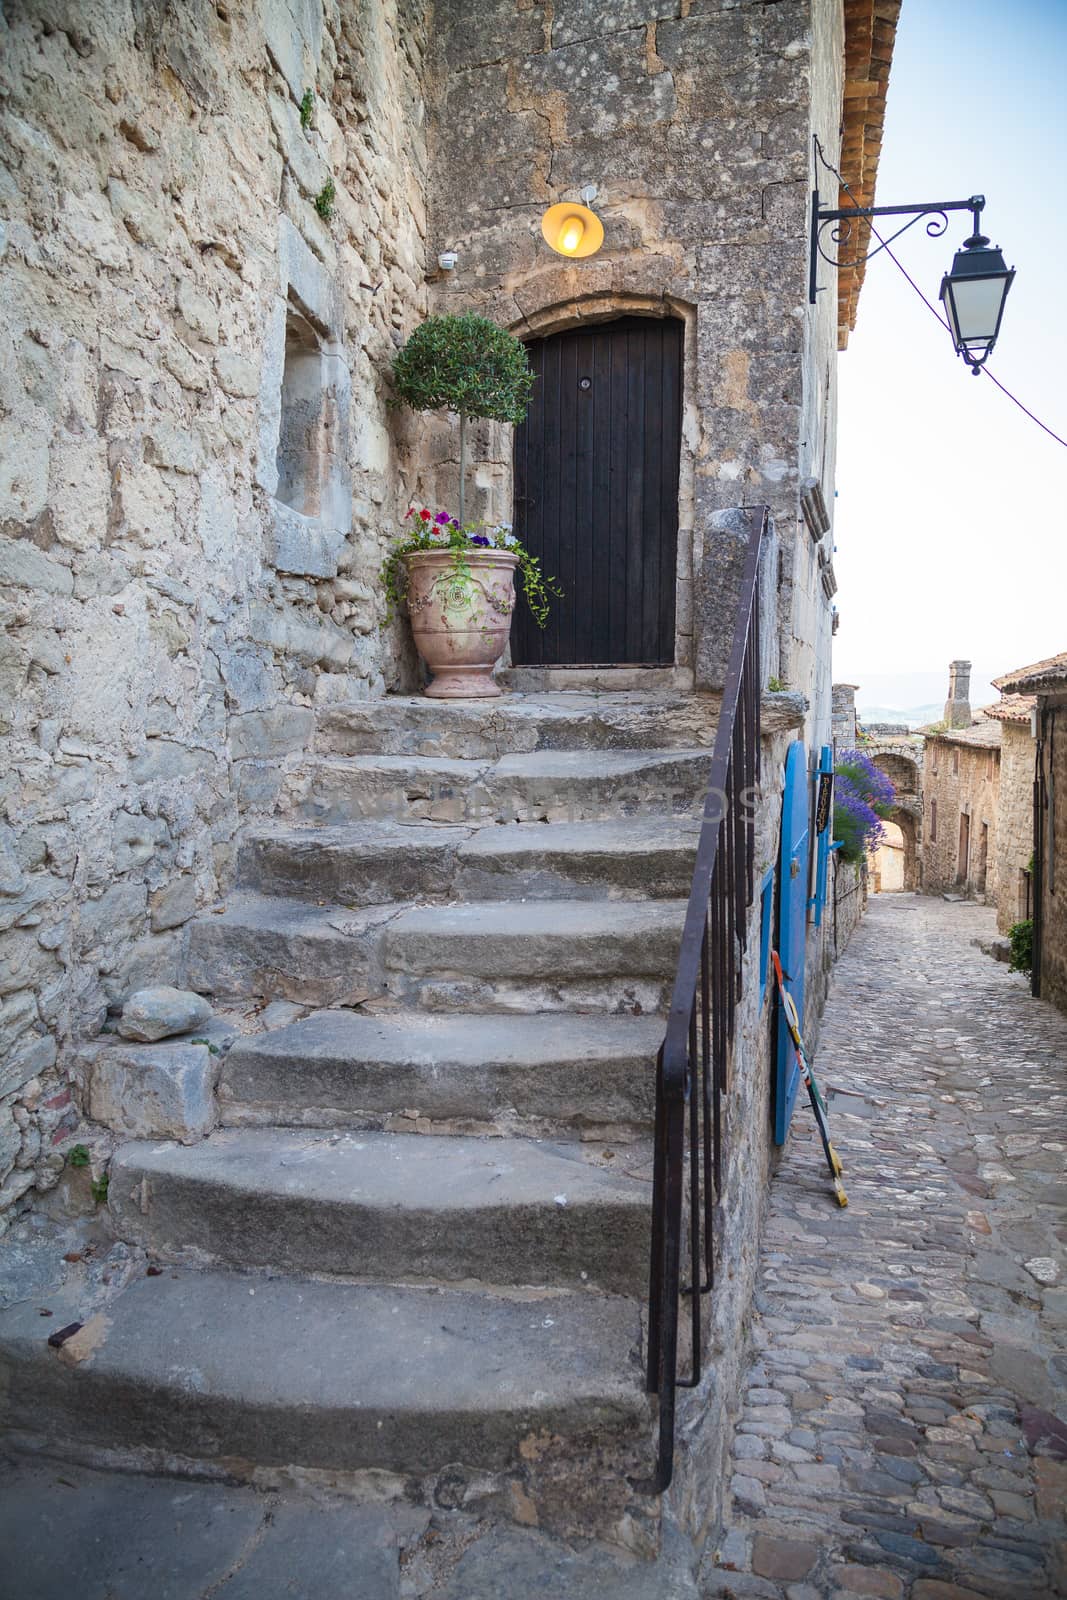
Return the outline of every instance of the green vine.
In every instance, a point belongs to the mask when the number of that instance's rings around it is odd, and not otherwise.
[[[331,220],[334,214],[336,197],[336,190],[333,178],[329,177],[314,202],[315,211],[326,221]]]
[[[299,105],[300,125],[305,131],[310,127],[313,115],[314,101],[313,91],[309,87],[304,92]]]
[[[1030,973],[1032,969],[1033,939],[1033,923],[1032,918],[1017,922],[1010,927],[1008,935],[1010,946],[1009,970]]]

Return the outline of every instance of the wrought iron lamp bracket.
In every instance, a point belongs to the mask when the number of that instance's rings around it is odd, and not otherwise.
[[[975,195],[965,200],[944,201],[898,206],[828,208],[821,206],[818,184],[820,166],[833,176],[840,186],[840,176],[825,158],[820,142],[815,135],[814,142],[816,184],[812,192],[809,273],[809,301],[813,306],[822,287],[817,281],[819,259],[839,268],[848,268],[870,260],[921,220],[926,219],[926,233],[931,237],[939,237],[948,229],[948,212],[971,211],[973,218],[973,232],[966,244],[987,244],[988,240],[980,233],[980,218],[986,202],[984,195]],[[865,254],[844,260],[840,253],[852,236],[854,220],[879,216],[908,217],[907,221]],[[833,254],[824,246],[824,233],[828,228]]]

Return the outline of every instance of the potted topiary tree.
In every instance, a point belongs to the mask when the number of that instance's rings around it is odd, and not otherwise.
[[[547,616],[549,592],[560,593],[517,539],[509,525],[465,522],[466,427],[469,416],[518,424],[525,416],[534,379],[523,343],[495,323],[473,314],[431,317],[414,332],[396,359],[394,373],[396,400],[418,411],[446,409],[457,413],[460,421],[459,514],[412,507],[407,514],[408,527],[389,555],[383,573],[391,615],[400,601],[406,601],[417,647],[433,676],[425,692],[432,697],[487,697],[501,694],[491,674],[506,647],[514,603],[514,574],[520,569],[525,596],[542,627]]]

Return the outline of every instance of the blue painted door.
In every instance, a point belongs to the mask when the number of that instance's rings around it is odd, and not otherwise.
[[[794,741],[787,753],[780,851],[778,949],[787,987],[803,1024],[804,1010],[804,979],[809,869],[809,785],[807,755],[803,741]],[[774,1140],[779,1145],[785,1141],[800,1081],[800,1076],[782,1009],[779,1005],[774,1093]]]

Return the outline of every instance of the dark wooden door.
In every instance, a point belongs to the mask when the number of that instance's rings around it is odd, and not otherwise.
[[[515,664],[674,664],[683,324],[679,320],[630,317],[553,335],[527,345],[537,379],[529,414],[515,434],[515,532],[565,592],[554,602],[546,629],[540,631],[520,598],[511,639]]]

